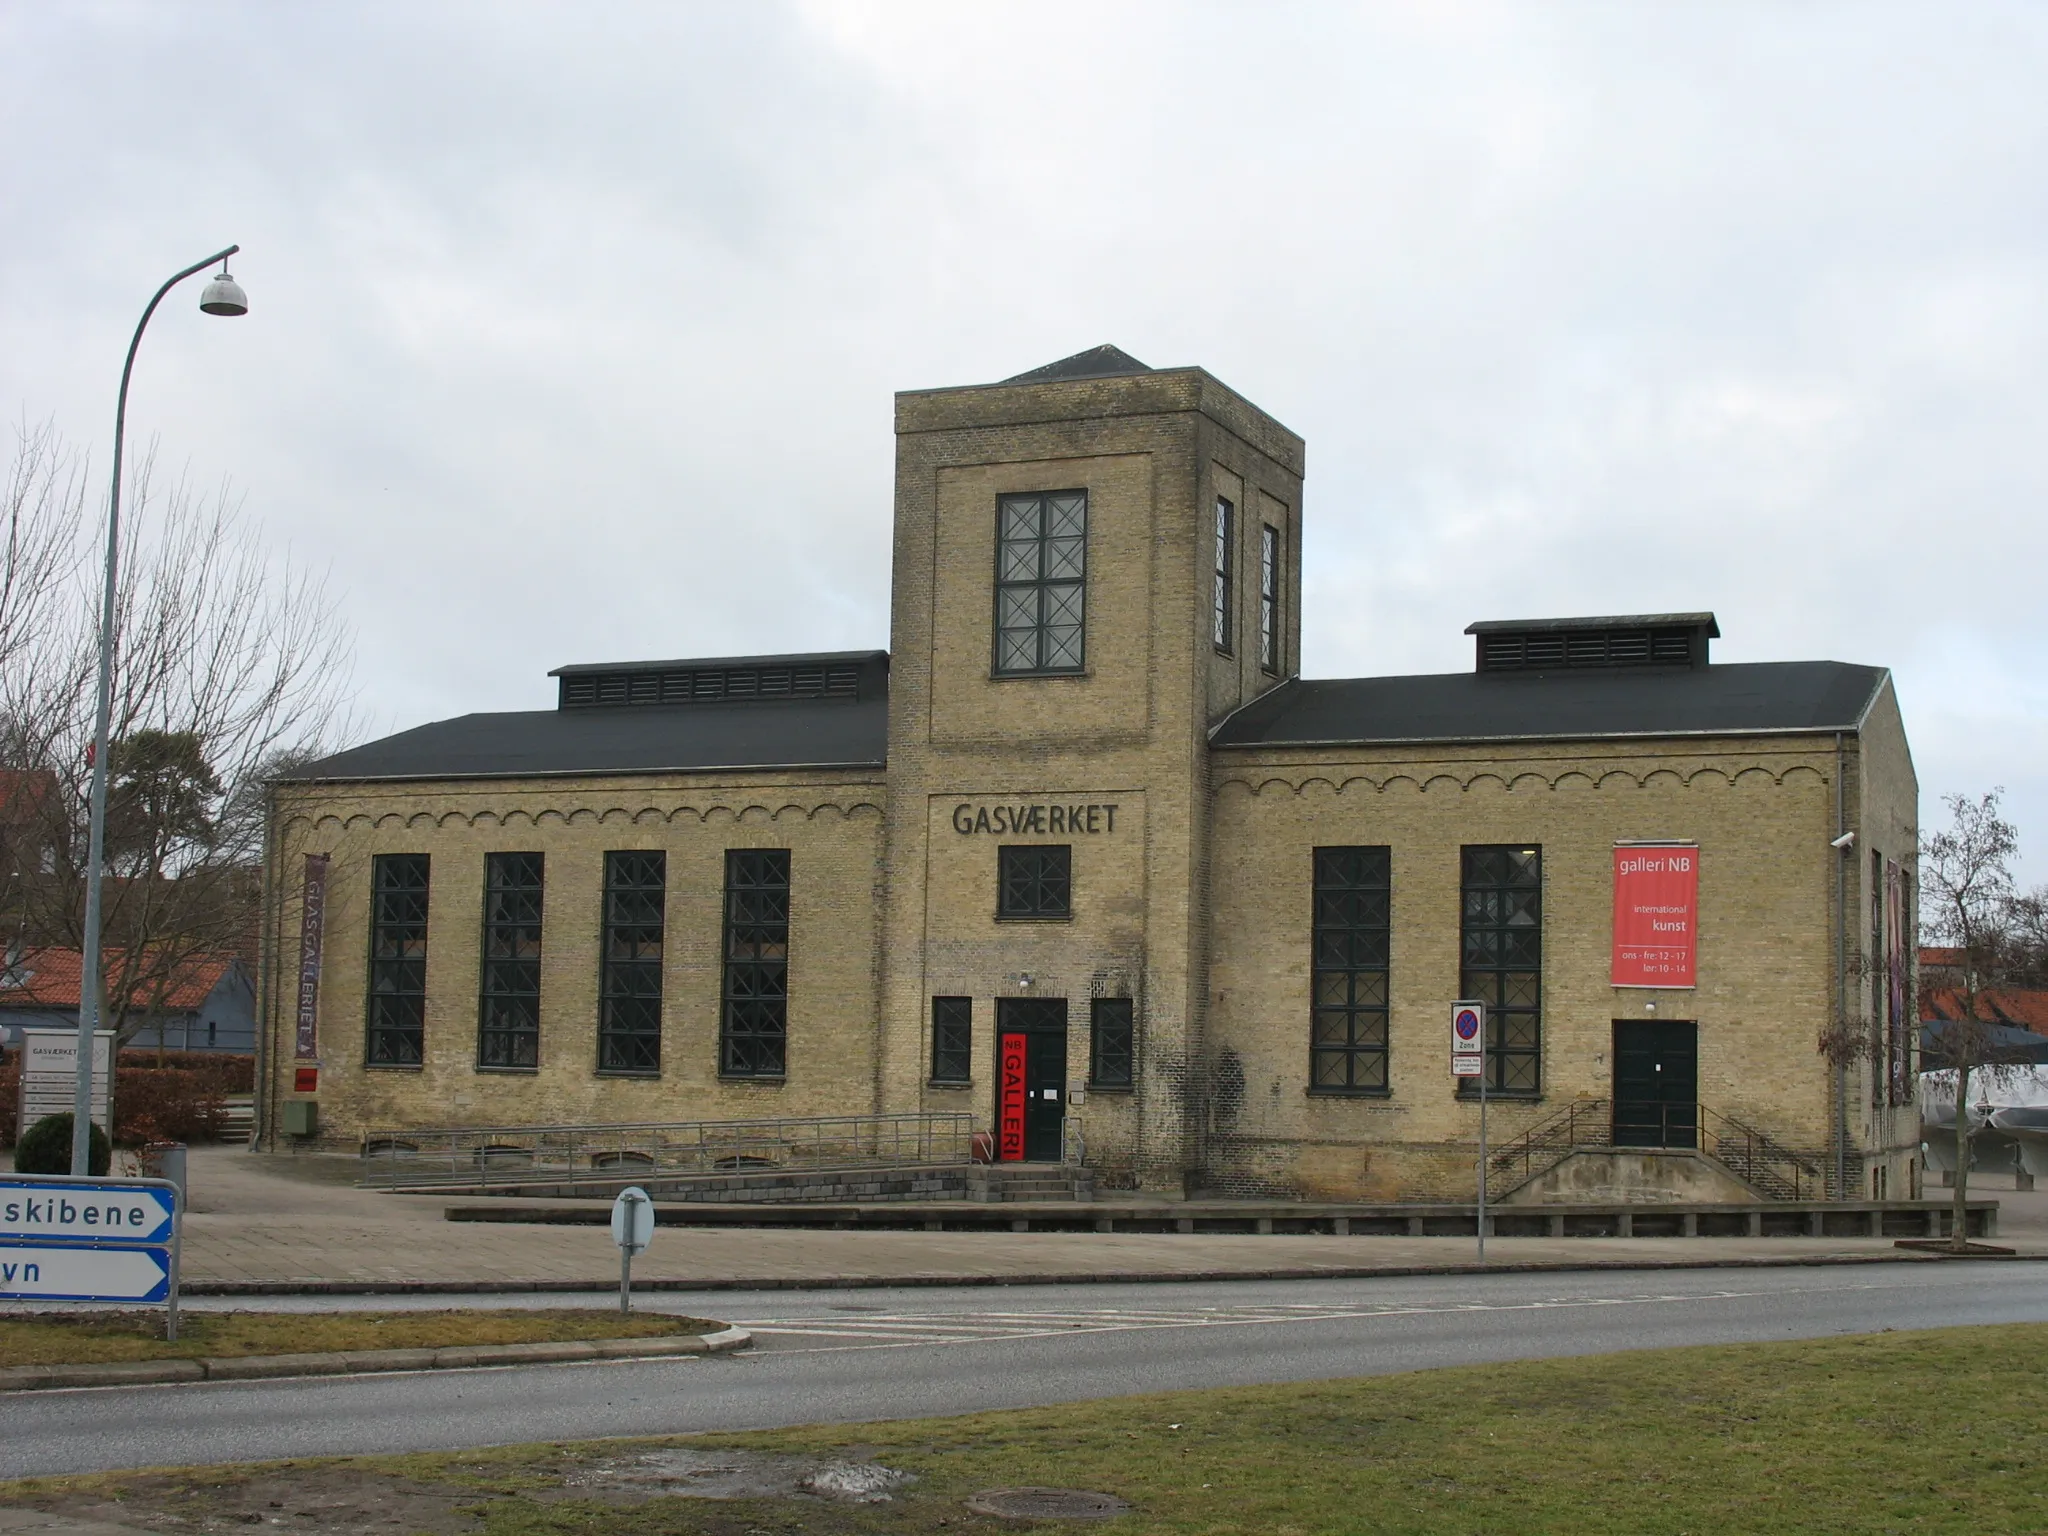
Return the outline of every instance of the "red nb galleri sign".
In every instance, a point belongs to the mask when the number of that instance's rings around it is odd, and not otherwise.
[[[1643,988],[1691,988],[1695,986],[1697,935],[1699,849],[1695,843],[1618,844],[1614,850],[1613,945],[1611,979],[1613,986]]]

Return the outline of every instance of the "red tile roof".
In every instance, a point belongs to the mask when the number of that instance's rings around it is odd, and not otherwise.
[[[81,951],[66,948],[40,947],[23,950],[13,967],[0,966],[0,1007],[16,1006],[78,1009],[80,998]],[[160,1005],[165,1012],[186,1012],[198,1009],[236,959],[233,955],[195,956],[178,967]],[[153,1006],[147,986],[132,993],[129,1006],[140,1009]],[[109,951],[103,958],[106,973],[118,974],[122,957],[121,951]]]
[[[21,827],[35,819],[56,790],[55,775],[47,770],[9,770],[0,770],[0,823]]]
[[[2048,1036],[2048,988],[1995,987],[1984,990],[1977,995],[1976,1017],[1982,1022],[2005,1024]],[[1955,989],[1937,986],[1924,988],[1921,1012],[1922,1022],[1962,1017],[1962,1005]]]

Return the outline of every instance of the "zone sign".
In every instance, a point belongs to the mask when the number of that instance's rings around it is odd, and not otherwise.
[[[1451,1046],[1453,1055],[1476,1054],[1481,1052],[1484,1027],[1485,1004],[1478,1001],[1461,1001],[1453,1004],[1451,1014]]]

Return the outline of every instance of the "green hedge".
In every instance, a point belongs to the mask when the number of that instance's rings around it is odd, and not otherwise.
[[[124,1053],[117,1066],[114,1094],[114,1141],[121,1146],[137,1146],[153,1141],[205,1142],[219,1139],[224,1124],[227,1094],[238,1091],[235,1084],[246,1072],[247,1058],[208,1059],[201,1053],[166,1053],[177,1064],[160,1069],[141,1062],[153,1058],[154,1052]],[[0,1145],[14,1145],[18,1137],[19,1064],[17,1055],[0,1066]]]

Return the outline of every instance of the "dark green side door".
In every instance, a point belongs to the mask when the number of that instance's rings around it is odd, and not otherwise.
[[[1614,1029],[1613,1143],[1618,1146],[1690,1148],[1697,1146],[1697,1027],[1693,1021],[1615,1020]]]

